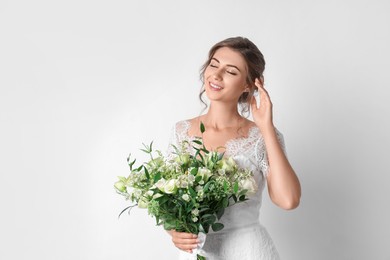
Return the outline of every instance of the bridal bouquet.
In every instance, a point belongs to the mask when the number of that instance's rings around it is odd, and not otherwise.
[[[225,208],[239,202],[245,201],[250,193],[254,193],[258,189],[251,170],[239,168],[232,157],[225,158],[223,153],[219,153],[215,151],[208,151],[203,144],[201,137],[188,142],[182,142],[179,147],[173,146],[175,153],[165,158],[160,151],[153,151],[152,144],[146,145],[141,150],[150,155],[150,160],[137,167],[134,167],[136,160],[131,160],[129,155],[127,159],[131,174],[127,177],[118,177],[119,181],[114,184],[116,191],[135,204],[124,209],[119,215],[135,206],[147,209],[149,214],[155,217],[157,225],[163,225],[164,229],[197,234],[201,232],[208,234],[210,227],[214,232],[223,229],[224,225],[218,222],[224,213]],[[201,123],[200,128],[202,135],[205,129]],[[197,259],[206,259],[202,256],[197,255]],[[191,147],[195,153],[190,154]]]

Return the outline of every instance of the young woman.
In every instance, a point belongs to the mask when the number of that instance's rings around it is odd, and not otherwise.
[[[259,216],[263,189],[267,183],[270,198],[278,206],[284,209],[295,209],[299,204],[301,193],[299,181],[285,154],[282,134],[274,126],[272,116],[272,104],[269,96],[263,85],[264,81],[263,74],[265,63],[262,53],[250,40],[240,37],[225,39],[211,48],[208,59],[201,70],[203,84],[200,97],[205,93],[210,103],[208,111],[203,115],[187,120],[178,122],[175,127],[172,142],[176,144],[202,134],[199,129],[200,121],[204,124],[206,130],[203,134],[203,140],[207,150],[214,150],[223,148],[226,155],[233,156],[239,166],[252,167],[258,188],[257,192],[244,203],[240,203],[226,209],[221,221],[226,226],[222,231],[208,233],[205,243],[202,249],[202,254],[209,260],[238,260],[280,259],[278,253],[268,233],[259,221]],[[181,259],[186,259],[194,249],[198,247],[199,242],[198,235],[171,230],[169,232],[176,247],[183,251]],[[244,115],[248,114],[250,109],[254,122],[247,119]],[[257,91],[260,96],[259,106],[254,96]]]

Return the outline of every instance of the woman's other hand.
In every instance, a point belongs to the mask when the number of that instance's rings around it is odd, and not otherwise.
[[[192,253],[192,249],[193,249],[197,248],[199,241],[197,238],[197,235],[190,233],[183,232],[179,232],[174,230],[168,230],[170,231],[166,231],[171,235],[172,241],[176,247],[180,249],[189,253]]]
[[[257,105],[256,98],[252,97],[251,105],[252,113],[254,121],[259,128],[260,130],[267,129],[271,126],[273,130],[272,103],[269,96],[268,92],[265,89],[263,85],[263,81],[257,78],[255,81],[255,84],[258,89],[258,91],[260,98],[260,103],[259,108]]]

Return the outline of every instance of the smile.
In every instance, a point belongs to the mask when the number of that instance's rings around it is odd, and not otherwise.
[[[209,84],[212,90],[218,91],[224,88],[211,82],[209,82]]]

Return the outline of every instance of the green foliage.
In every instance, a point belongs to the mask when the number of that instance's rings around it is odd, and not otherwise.
[[[195,138],[189,142],[185,141],[177,146],[173,145],[174,153],[167,157],[163,156],[161,152],[153,150],[153,141],[148,145],[143,144],[142,151],[150,155],[150,160],[136,167],[136,159],[131,160],[129,154],[127,161],[131,172],[128,177],[120,176],[114,186],[118,193],[135,204],[124,209],[121,214],[135,206],[142,208],[147,208],[149,214],[155,217],[156,225],[161,225],[167,230],[174,229],[178,231],[188,232],[196,234],[200,232],[208,233],[210,228],[215,232],[224,228],[223,224],[218,222],[223,216],[227,207],[248,200],[247,196],[251,191],[243,189],[249,185],[242,185],[245,181],[253,179],[253,175],[248,169],[240,169],[231,157],[224,158],[224,154],[213,151],[208,151],[204,146],[202,138]],[[205,128],[202,122],[200,128],[201,133],[205,133]]]

